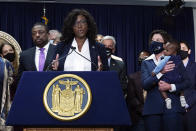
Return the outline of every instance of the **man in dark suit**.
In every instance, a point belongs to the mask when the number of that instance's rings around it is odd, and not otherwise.
[[[62,35],[58,30],[49,30],[49,36],[48,37],[51,44],[56,45],[58,45],[56,44],[60,42],[60,39]]]
[[[186,89],[184,92],[185,98],[187,102],[187,107],[186,105],[187,111],[184,116],[185,118],[185,130],[188,131],[196,131],[196,99],[196,67],[196,63],[192,61],[189,58],[190,53],[191,55],[191,50],[189,45],[185,42],[180,42],[181,49],[180,51],[180,55],[182,59],[184,65],[187,73],[191,81],[191,87]]]
[[[20,56],[20,64],[18,74],[19,72],[19,77],[21,76],[23,71],[44,71],[48,69],[48,67],[52,61],[55,50],[55,46],[49,43],[48,39],[49,31],[47,26],[42,23],[36,23],[32,28],[32,36],[33,42],[35,45],[35,46],[22,52]]]
[[[134,73],[129,75],[128,79],[127,96],[127,100],[126,98],[127,105],[130,115],[132,121],[132,125],[130,130],[135,131],[144,131],[144,124],[142,114],[144,104],[144,100],[146,95],[146,93],[143,89],[142,87],[141,76],[141,72],[139,68],[139,71],[138,71]],[[139,54],[138,65],[140,68],[141,66],[142,61],[146,59],[151,54],[147,51],[143,51]]]
[[[35,46],[22,52],[20,55],[20,59],[19,61],[20,63],[18,71],[18,74],[16,78],[16,84],[18,84],[19,80],[22,75],[23,71],[43,71],[48,70],[49,66],[53,59],[53,57],[55,50],[55,45],[50,44],[48,38],[49,32],[48,28],[45,24],[41,23],[35,23],[33,27],[32,28],[32,39]],[[14,127],[14,130],[18,131],[22,131],[22,127]]]
[[[126,96],[127,85],[128,81],[127,78],[125,65],[122,59],[122,58],[112,55],[113,53],[114,55],[115,50],[115,46],[116,42],[114,37],[112,36],[106,36],[102,39],[101,43],[105,45],[106,51],[108,58],[108,62],[109,70],[112,71],[117,71],[121,85],[123,90],[124,96],[125,98]]]

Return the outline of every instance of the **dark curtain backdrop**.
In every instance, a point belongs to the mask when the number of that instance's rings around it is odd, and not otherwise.
[[[145,6],[113,5],[90,5],[68,4],[58,4],[46,4],[46,15],[49,20],[49,24],[48,25],[50,29],[57,29],[61,31],[61,29],[64,17],[66,16],[68,12],[75,8],[83,8],[89,11],[94,17],[98,27],[98,33],[105,35],[111,35],[115,37],[117,42],[116,49],[116,55],[122,57],[126,63],[127,69],[128,74],[132,73],[138,69],[137,60],[139,52],[144,49],[148,49],[148,37],[151,31],[155,29],[164,29],[176,39],[179,40],[184,40],[188,42],[191,46],[192,52],[191,59],[194,59],[195,53],[194,33],[193,16],[192,8],[186,8],[176,17],[169,18],[161,15],[159,11],[160,7]],[[23,50],[27,49],[33,46],[31,35],[31,29],[34,23],[40,21],[43,14],[43,3],[0,3],[0,30],[4,31],[10,34],[18,41],[20,45]]]

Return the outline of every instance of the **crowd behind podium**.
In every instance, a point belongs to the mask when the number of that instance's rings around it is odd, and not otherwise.
[[[20,60],[17,54],[15,48],[12,44],[5,41],[0,41],[0,123],[0,130],[22,130],[22,128],[12,127],[5,126],[5,122],[19,81],[24,71],[48,71],[46,70],[57,71],[117,71],[123,93],[132,122],[131,127],[123,127],[115,128],[115,130],[130,131],[172,131],[176,130],[181,131],[196,131],[196,67],[196,63],[188,58],[190,57],[191,51],[189,44],[184,41],[179,42],[175,41],[178,45],[177,55],[181,58],[181,64],[177,65],[170,60],[166,63],[158,73],[152,76],[152,73],[156,66],[158,66],[164,55],[164,52],[168,50],[166,46],[174,41],[172,37],[164,30],[153,30],[149,36],[149,49],[141,51],[138,57],[138,71],[132,74],[126,74],[126,61],[115,55],[116,45],[117,43],[114,37],[107,34],[104,36],[97,33],[97,27],[93,17],[92,17],[90,13],[83,9],[73,9],[64,20],[62,31],[54,30],[50,30],[45,24],[38,22],[33,25],[32,30],[32,39],[35,46],[29,49],[23,51],[20,55]],[[180,77],[181,81],[171,83],[163,81],[162,78],[165,74],[179,68],[179,72],[177,77]],[[166,102],[160,92],[161,91],[165,91],[170,99],[172,107],[169,110],[166,106]],[[181,106],[180,93],[183,92],[186,102],[186,106]]]

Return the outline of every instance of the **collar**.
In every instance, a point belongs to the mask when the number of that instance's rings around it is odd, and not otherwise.
[[[151,55],[144,60],[152,60],[150,59],[154,60],[155,59],[156,60],[155,54],[153,54]]]
[[[108,65],[110,68],[111,61],[111,57],[109,57],[108,60]]]
[[[50,44],[50,42],[49,42],[43,47],[41,48],[45,48],[45,50],[43,50],[47,52]],[[37,47],[36,45],[36,50],[39,50],[40,48],[41,47]]]
[[[71,45],[74,47],[76,47],[77,52],[78,50],[78,45],[76,40],[75,37],[74,38]],[[83,45],[83,46],[88,45],[89,45],[89,41],[87,37]]]
[[[147,58],[144,60],[153,60],[156,65],[157,65],[160,60],[161,60],[161,55],[158,60],[157,62],[155,55],[156,54],[153,54],[151,55]]]
[[[189,59],[185,60],[187,61],[183,61],[184,67],[188,67],[187,66],[189,62]]]

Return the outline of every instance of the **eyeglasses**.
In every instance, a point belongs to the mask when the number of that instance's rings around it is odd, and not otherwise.
[[[81,21],[76,21],[74,25],[76,27],[80,26],[78,25],[84,26],[88,23],[87,22],[86,20],[79,20]]]

